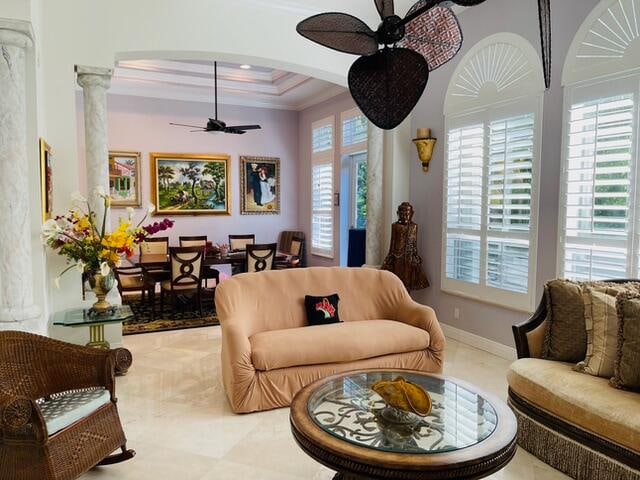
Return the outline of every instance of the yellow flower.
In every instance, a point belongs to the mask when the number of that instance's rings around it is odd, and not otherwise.
[[[120,255],[114,251],[108,250],[104,250],[101,254],[101,258],[107,262],[107,263],[114,264],[114,265],[118,263],[120,259]]]

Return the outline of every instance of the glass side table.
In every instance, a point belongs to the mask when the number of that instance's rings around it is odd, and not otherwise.
[[[106,340],[104,334],[104,325],[111,324],[121,323],[133,317],[134,315],[129,305],[117,306],[113,312],[102,314],[89,314],[89,309],[68,309],[54,314],[53,325],[69,327],[83,327],[88,326],[90,339],[86,346],[96,348],[109,349],[110,345]]]

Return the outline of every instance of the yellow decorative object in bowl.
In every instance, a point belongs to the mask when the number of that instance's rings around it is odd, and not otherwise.
[[[428,393],[420,386],[408,381],[401,377],[398,377],[392,381],[384,380],[378,381],[370,387],[390,406],[403,411],[413,413],[422,417],[426,416],[431,412],[432,406],[432,401]]]

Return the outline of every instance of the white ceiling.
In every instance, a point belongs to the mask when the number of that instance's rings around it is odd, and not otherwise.
[[[292,110],[301,110],[326,100],[346,91],[343,87],[328,82],[289,72],[256,66],[248,70],[242,69],[238,64],[218,63],[218,100],[220,104],[226,104]],[[214,94],[213,81],[213,63],[200,60],[126,60],[117,63],[109,93],[114,94],[213,103]]]
[[[290,72],[252,65],[251,70],[242,70],[238,64],[218,63],[219,103],[236,105],[293,110],[301,110],[322,102],[346,91],[343,87],[321,80]],[[110,93],[117,94],[209,103],[213,103],[213,61],[191,60],[122,60],[116,65]],[[301,20],[316,13],[331,11],[341,11],[357,16],[375,29],[380,20],[373,0],[270,0],[233,0],[261,8],[276,9]],[[403,17],[416,0],[395,0],[395,12]],[[455,7],[457,14],[462,11],[462,7]]]

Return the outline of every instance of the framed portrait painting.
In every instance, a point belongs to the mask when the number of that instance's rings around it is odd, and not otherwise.
[[[229,215],[231,211],[230,202],[230,156],[224,155],[150,153],[152,202],[156,205],[156,215]]]
[[[280,159],[271,157],[240,156],[240,167],[241,187],[240,191],[241,205],[241,215],[280,214],[280,198],[281,194],[280,175]]]
[[[39,142],[40,158],[40,169],[41,191],[41,198],[43,222],[45,222],[52,217],[53,207],[53,194],[52,174],[53,156],[51,148],[42,138]]]
[[[125,207],[130,206],[139,207],[141,203],[140,159],[141,155],[139,152],[109,151],[109,184],[113,207]]]

